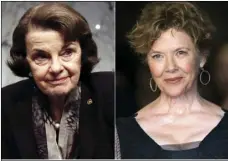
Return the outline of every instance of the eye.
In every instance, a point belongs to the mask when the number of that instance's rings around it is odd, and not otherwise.
[[[181,50],[179,52],[178,50],[176,54],[179,56],[183,56],[189,54],[185,51]]]
[[[38,52],[34,54],[33,59],[34,60],[36,64],[41,65],[43,65],[47,63],[49,59],[48,55],[43,52]]]
[[[60,56],[62,57],[62,60],[66,61],[70,61],[72,58],[74,53],[75,53],[73,49],[67,48],[69,49],[64,49],[64,50],[61,54]]]
[[[73,52],[72,49],[67,49],[60,55],[66,57],[70,57],[71,56]]]
[[[164,57],[160,54],[154,54],[156,55],[152,55],[152,58],[156,60],[159,60],[163,58]]]

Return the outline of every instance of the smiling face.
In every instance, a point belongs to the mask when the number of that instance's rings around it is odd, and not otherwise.
[[[32,29],[26,36],[26,48],[27,56],[26,58],[30,66],[31,71],[36,84],[41,91],[45,94],[49,96],[60,95],[65,95],[72,89],[77,86],[79,79],[80,75],[81,63],[81,50],[80,46],[78,42],[72,42],[68,44],[64,44],[64,41],[62,37],[57,31],[51,30]]]
[[[153,78],[156,83],[162,92],[168,95],[173,97],[178,96],[188,91],[196,85],[196,80],[198,72],[199,66],[203,67],[205,62],[205,58],[200,58],[195,46],[191,38],[184,32],[173,29],[169,29],[161,34],[161,36],[156,40],[152,46],[150,51],[147,56],[148,64]]]

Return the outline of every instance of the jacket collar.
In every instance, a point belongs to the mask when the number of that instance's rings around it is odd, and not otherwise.
[[[29,158],[38,159],[39,157],[37,153],[36,147],[36,143],[33,129],[32,112],[32,88],[33,88],[30,84],[29,87],[30,89],[23,94],[23,99],[18,102],[15,106],[14,110],[10,111],[12,118],[11,117],[12,123],[12,127],[14,134],[16,143],[18,147],[21,158],[27,159]],[[79,131],[79,138],[75,138],[78,142],[80,146],[79,151],[80,158],[93,158],[95,144],[96,132],[96,124],[97,120],[95,104],[96,103],[92,93],[92,90],[88,88],[83,84],[81,86],[82,91],[81,96],[80,116]]]
[[[10,112],[12,117],[12,127],[14,134],[16,143],[18,147],[21,158],[27,159],[30,158],[38,159],[38,156],[36,150],[36,145],[33,128],[32,114],[32,110],[31,106],[32,104],[32,100],[31,95],[25,94],[26,95],[23,96],[28,97],[23,100],[19,102],[15,105],[14,111],[12,111]]]
[[[96,104],[95,100],[93,96],[92,90],[83,84],[82,83],[81,89],[82,87],[81,98],[81,104],[79,118],[79,140],[80,148],[80,158],[93,158],[95,142],[96,134],[96,123],[98,122],[96,113],[97,113],[95,104]]]

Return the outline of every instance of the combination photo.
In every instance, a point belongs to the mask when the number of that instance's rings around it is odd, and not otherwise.
[[[128,159],[228,159],[228,21],[228,2],[222,1],[98,1],[1,1],[1,159],[56,159],[60,160],[71,159],[111,159],[115,160]]]

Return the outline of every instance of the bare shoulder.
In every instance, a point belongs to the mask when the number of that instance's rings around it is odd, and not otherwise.
[[[159,115],[160,108],[156,100],[148,104],[142,108],[138,111],[136,117],[135,117],[138,123],[143,125],[146,124],[150,124],[150,123],[159,121],[160,117],[159,118],[160,114]]]
[[[149,114],[150,116],[152,112],[153,114],[154,109],[153,111],[154,107],[154,102],[152,102],[143,107],[137,112],[136,119],[142,119],[148,117]]]
[[[209,113],[217,117],[223,118],[221,117],[223,117],[225,113],[224,110],[221,109],[223,108],[207,100],[204,100],[205,104],[206,107],[204,108],[207,108]]]
[[[207,100],[204,100],[204,112],[200,112],[200,113],[195,115],[192,120],[193,120],[193,122],[200,126],[205,127],[203,128],[209,131],[217,126],[221,121],[225,115],[224,115],[225,113],[223,109],[219,106]]]

